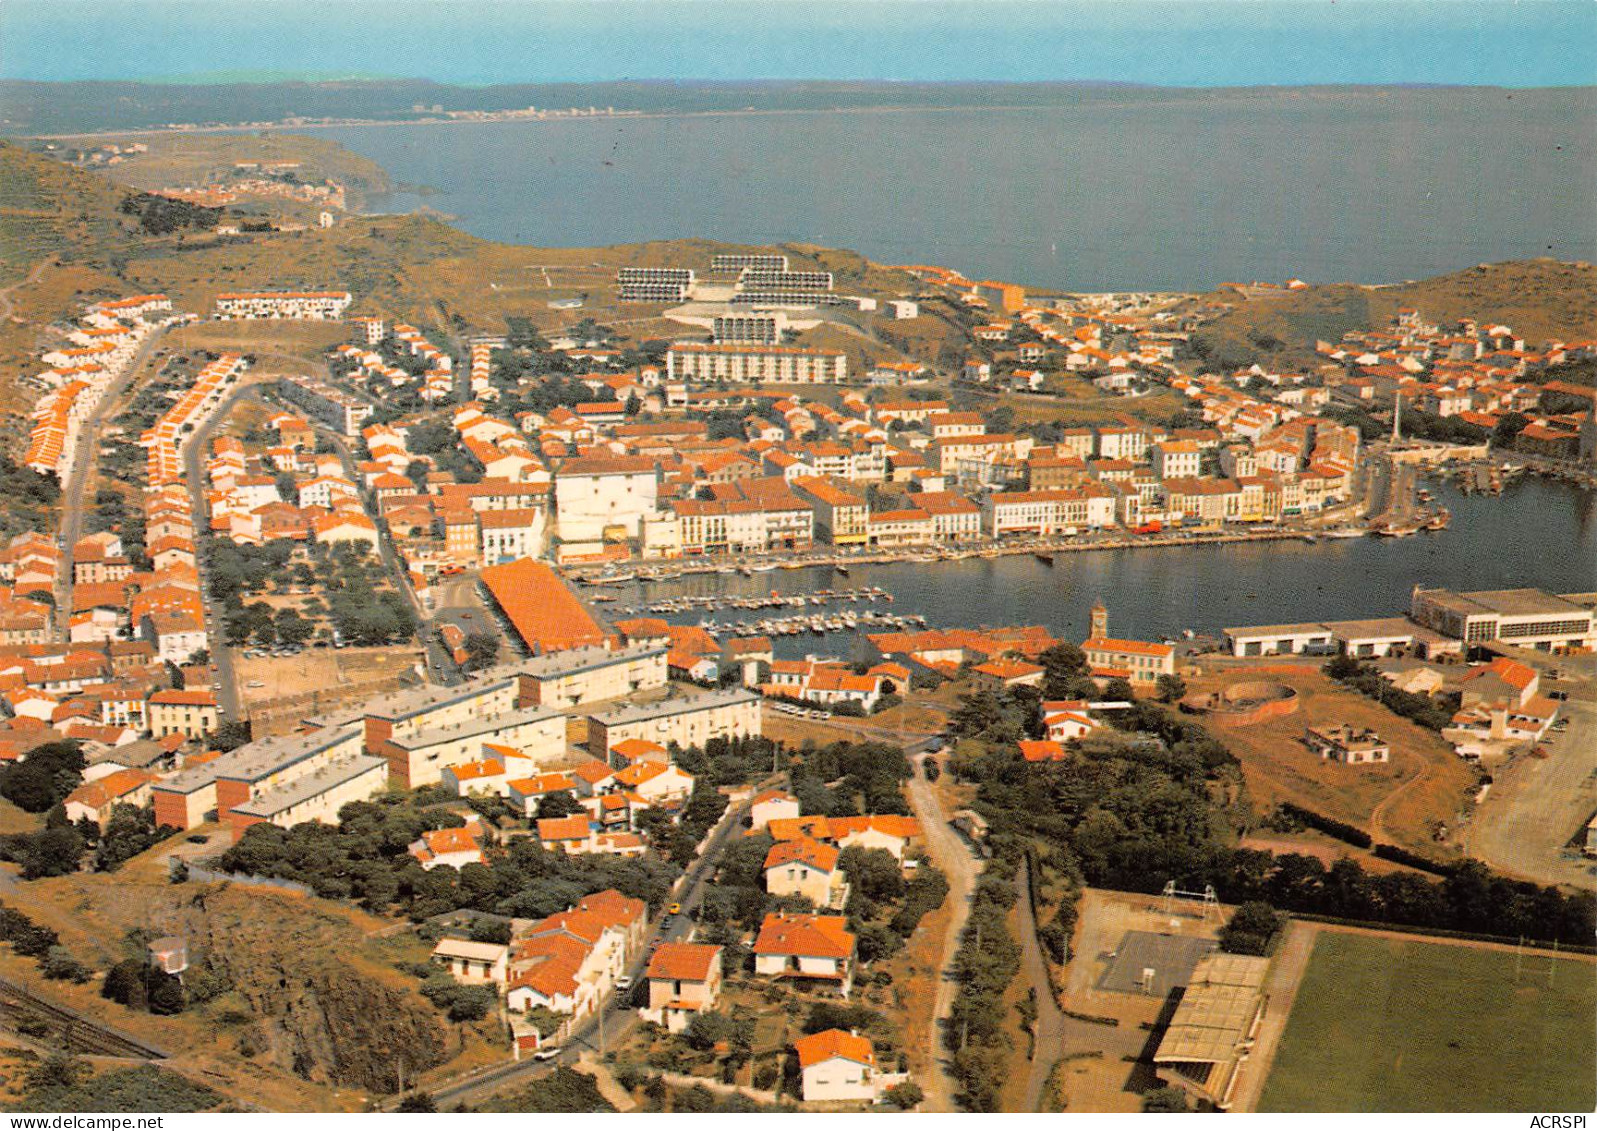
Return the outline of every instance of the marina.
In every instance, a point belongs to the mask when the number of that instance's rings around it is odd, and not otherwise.
[[[1188,631],[1212,636],[1228,625],[1379,616],[1406,608],[1415,583],[1463,591],[1528,586],[1561,593],[1597,590],[1597,494],[1551,479],[1525,475],[1506,484],[1503,496],[1465,496],[1447,481],[1429,483],[1436,505],[1450,512],[1448,527],[1405,537],[1372,537],[1365,526],[1328,526],[1311,544],[1300,531],[1268,537],[1121,539],[1050,550],[1052,565],[1037,557],[1038,545],[977,551],[849,556],[850,582],[840,586],[828,554],[800,555],[790,567],[746,577],[728,564],[667,562],[615,571],[628,578],[583,590],[587,600],[603,594],[617,599],[595,606],[611,617],[658,616],[675,625],[716,624],[715,632],[737,634],[739,621],[759,635],[758,621],[804,618],[805,627],[791,634],[770,633],[777,656],[797,659],[815,646],[808,618],[854,612],[858,623],[852,634],[895,630],[868,624],[860,614],[875,610],[935,629],[1041,623],[1063,639],[1084,639],[1093,602],[1100,598],[1111,608],[1115,632],[1146,639],[1182,639]],[[879,589],[895,600],[809,603],[825,591]],[[833,651],[851,635],[845,620],[824,632]],[[805,604],[770,605],[773,593]]]

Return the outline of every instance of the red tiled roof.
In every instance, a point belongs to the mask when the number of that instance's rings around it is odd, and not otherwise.
[[[660,945],[650,960],[647,970],[647,978],[656,979],[703,982],[710,977],[712,965],[721,952],[722,947],[705,944],[666,942]]]
[[[524,641],[536,651],[549,652],[602,644],[606,641],[606,634],[550,567],[530,559],[489,567],[481,571],[481,578]]]
[[[795,1039],[794,1046],[802,1069],[837,1058],[845,1059],[874,1068],[874,1051],[870,1040],[843,1030],[833,1029]]]

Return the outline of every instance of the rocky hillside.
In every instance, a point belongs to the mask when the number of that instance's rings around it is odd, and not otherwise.
[[[394,964],[425,958],[425,948],[410,938],[375,940],[367,935],[381,923],[342,906],[273,889],[227,884],[171,884],[125,871],[114,875],[80,875],[27,884],[6,899],[60,932],[64,946],[102,972],[126,956],[129,929],[186,937],[192,964],[205,964],[231,987],[217,998],[175,1017],[154,1017],[101,999],[97,980],[83,986],[51,982],[50,994],[125,1031],[139,1033],[174,1053],[172,1065],[244,1100],[274,1110],[325,1109],[336,1105],[336,1087],[386,1095],[395,1091],[399,1072],[409,1081],[455,1056],[464,1040],[417,991],[418,982]]]
[[[1204,328],[1198,339],[1217,367],[1226,368],[1265,359],[1281,365],[1313,365],[1316,339],[1335,341],[1348,331],[1385,326],[1400,308],[1414,307],[1430,321],[1445,323],[1467,317],[1509,324],[1533,346],[1550,341],[1597,338],[1597,266],[1538,259],[1478,266],[1435,278],[1390,286],[1331,284],[1247,299],[1225,292],[1205,296],[1204,301],[1230,306],[1232,310]]]

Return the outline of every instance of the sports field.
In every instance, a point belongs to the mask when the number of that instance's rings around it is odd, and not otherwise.
[[[1322,930],[1317,940],[1257,1109],[1270,1112],[1405,1111],[1592,1111],[1597,1102],[1597,964],[1570,958],[1555,960],[1543,952],[1525,952],[1516,977],[1516,955],[1509,952]]]

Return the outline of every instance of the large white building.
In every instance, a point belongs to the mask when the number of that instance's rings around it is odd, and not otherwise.
[[[1492,641],[1542,650],[1597,646],[1597,615],[1591,607],[1536,589],[1522,589],[1457,593],[1443,589],[1414,588],[1409,616],[1417,623],[1467,645],[1482,645]]]
[[[997,493],[989,496],[982,505],[982,525],[985,533],[996,538],[1011,535],[1036,535],[1043,536],[1114,525],[1116,494],[1103,486],[1091,485],[1083,488]]]
[[[841,384],[847,379],[847,358],[843,352],[799,347],[755,346],[728,344],[675,343],[667,353],[667,379],[673,381],[799,384]]]
[[[617,537],[633,538],[640,537],[644,518],[656,512],[659,486],[659,472],[654,460],[642,457],[595,457],[568,459],[556,473],[554,481],[558,535],[564,542],[594,542]]]
[[[695,273],[691,269],[667,267],[624,267],[618,270],[617,280],[621,302],[669,303],[686,301],[695,281]]]
[[[243,320],[260,319],[338,321],[352,301],[352,294],[342,291],[286,292],[225,292],[217,296],[215,314],[219,320]]]

